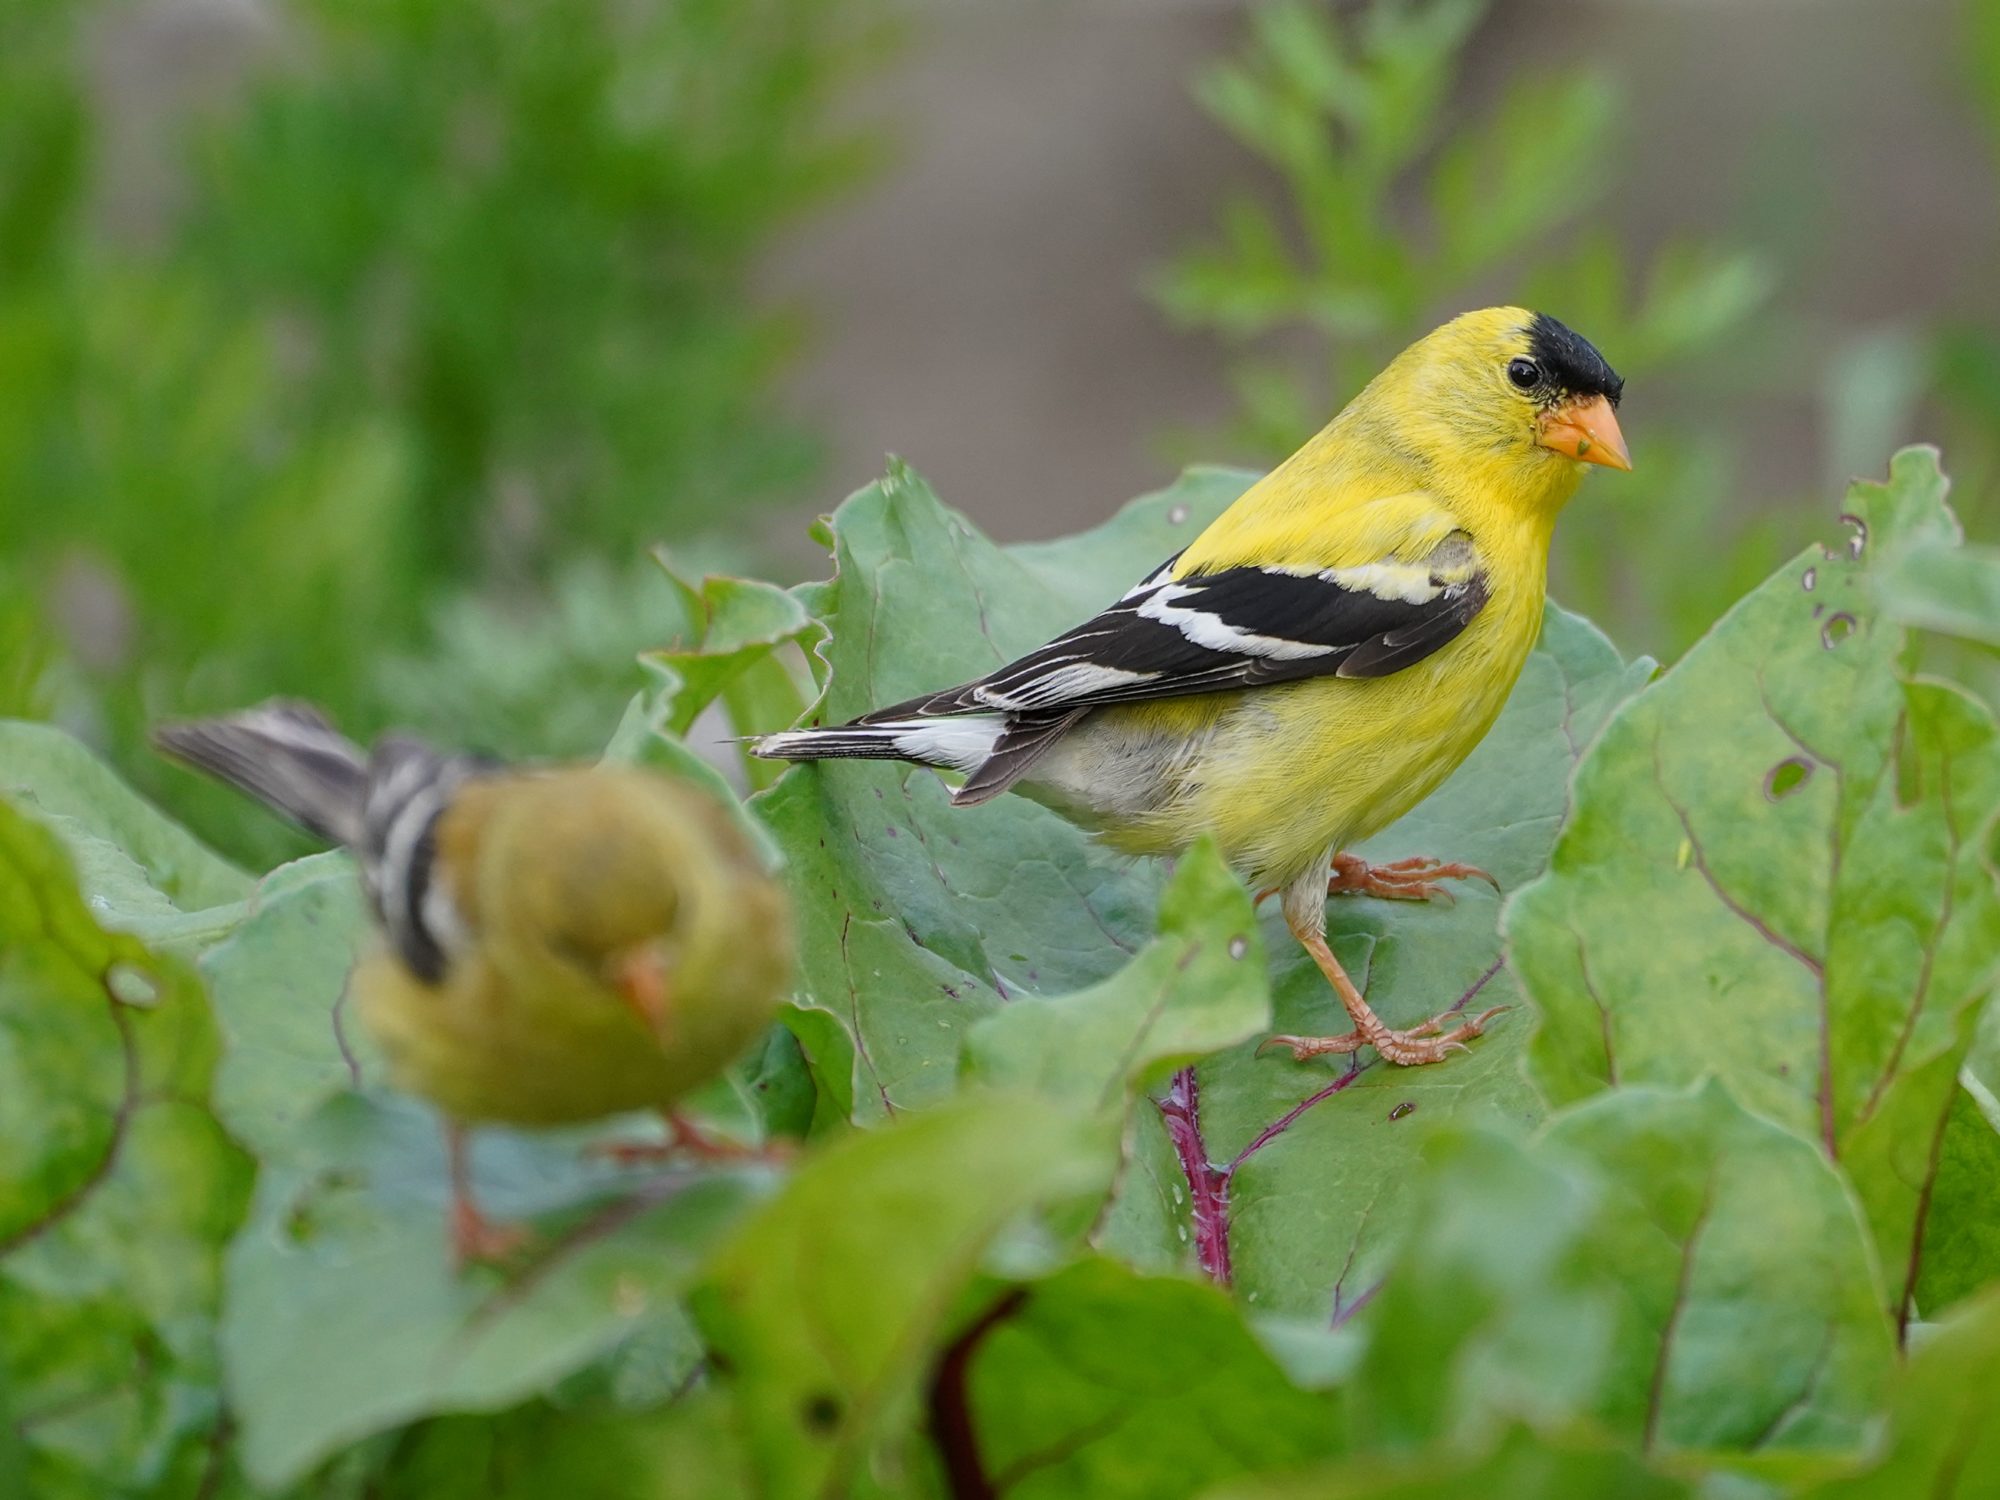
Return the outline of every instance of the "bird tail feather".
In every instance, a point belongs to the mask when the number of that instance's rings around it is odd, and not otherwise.
[[[798,761],[843,758],[897,760],[968,773],[984,763],[1002,735],[1003,723],[996,717],[915,717],[903,720],[796,730],[759,737],[751,751],[760,758]]]
[[[321,838],[349,846],[361,842],[369,773],[365,752],[341,734],[319,710],[301,702],[277,700],[227,717],[157,725],[153,740],[161,750],[258,798]]]

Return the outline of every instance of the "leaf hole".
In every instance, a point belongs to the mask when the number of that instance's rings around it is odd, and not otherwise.
[[[1852,528],[1853,534],[1848,541],[1846,551],[1849,559],[1858,560],[1862,555],[1868,540],[1868,527],[1862,519],[1852,514],[1844,513],[1838,519],[1842,523]]]
[[[1404,1118],[1415,1111],[1417,1107],[1414,1101],[1403,1101],[1395,1106],[1389,1113],[1388,1117],[1389,1121],[1396,1121]]]
[[[1767,800],[1775,802],[1785,799],[1800,789],[1808,782],[1816,768],[1813,762],[1801,756],[1792,756],[1778,763],[1767,775],[1764,790]]]
[[[842,1408],[839,1399],[833,1394],[821,1392],[808,1397],[801,1407],[801,1418],[807,1429],[817,1435],[829,1436],[837,1430],[842,1416]]]
[[[1833,649],[1845,640],[1856,629],[1857,621],[1853,615],[1842,610],[1830,616],[1822,626],[1821,635],[1823,647]]]
[[[1817,568],[1809,566],[1804,571],[1801,577],[1801,586],[1804,591],[1810,592],[1815,588],[1817,580]]]

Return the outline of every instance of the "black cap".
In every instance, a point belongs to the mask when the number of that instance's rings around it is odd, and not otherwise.
[[[1559,321],[1545,314],[1537,313],[1528,330],[1530,353],[1554,384],[1567,393],[1586,396],[1604,396],[1615,408],[1622,393],[1623,381],[1589,342]]]

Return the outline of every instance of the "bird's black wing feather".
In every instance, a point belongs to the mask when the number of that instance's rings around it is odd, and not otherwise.
[[[922,715],[1001,713],[1027,726],[1058,717],[1067,720],[1085,708],[1234,689],[1328,675],[1361,678],[1387,676],[1429,656],[1460,634],[1488,601],[1487,586],[1468,539],[1440,548],[1427,572],[1424,565],[1320,570],[1238,567],[1174,580],[1164,567],[1110,608],[1061,637],[973,683],[876,711],[858,723],[879,723]]]
[[[441,753],[418,739],[397,735],[377,740],[369,761],[362,834],[355,848],[366,891],[393,947],[418,978],[434,984],[444,976],[449,949],[459,940],[455,907],[434,885],[437,823],[457,789],[468,780],[500,769],[499,762],[483,756]]]

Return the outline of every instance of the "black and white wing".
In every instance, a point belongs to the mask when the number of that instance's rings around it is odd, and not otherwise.
[[[861,723],[926,714],[996,713],[1040,717],[1111,704],[1226,690],[1327,675],[1364,679],[1392,674],[1434,653],[1464,630],[1488,600],[1485,577],[1469,535],[1455,533],[1415,564],[1390,561],[1343,568],[1240,567],[1175,578],[1171,559],[1099,616],[973,683],[871,713]]]
[[[502,768],[500,762],[481,756],[441,753],[418,739],[392,735],[377,742],[370,757],[360,836],[354,847],[366,892],[390,942],[414,974],[432,984],[443,978],[448,958],[470,942],[466,924],[436,868],[436,837],[439,818],[463,783]]]
[[[387,737],[366,754],[312,705],[281,700],[225,717],[163,725],[153,735],[160,748],[254,796],[318,836],[348,847],[355,853],[368,899],[394,948],[418,977],[433,983],[442,977],[448,955],[465,940],[464,924],[434,871],[436,822],[456,790],[468,779],[498,769],[499,763],[483,757],[442,754],[408,737]]]

